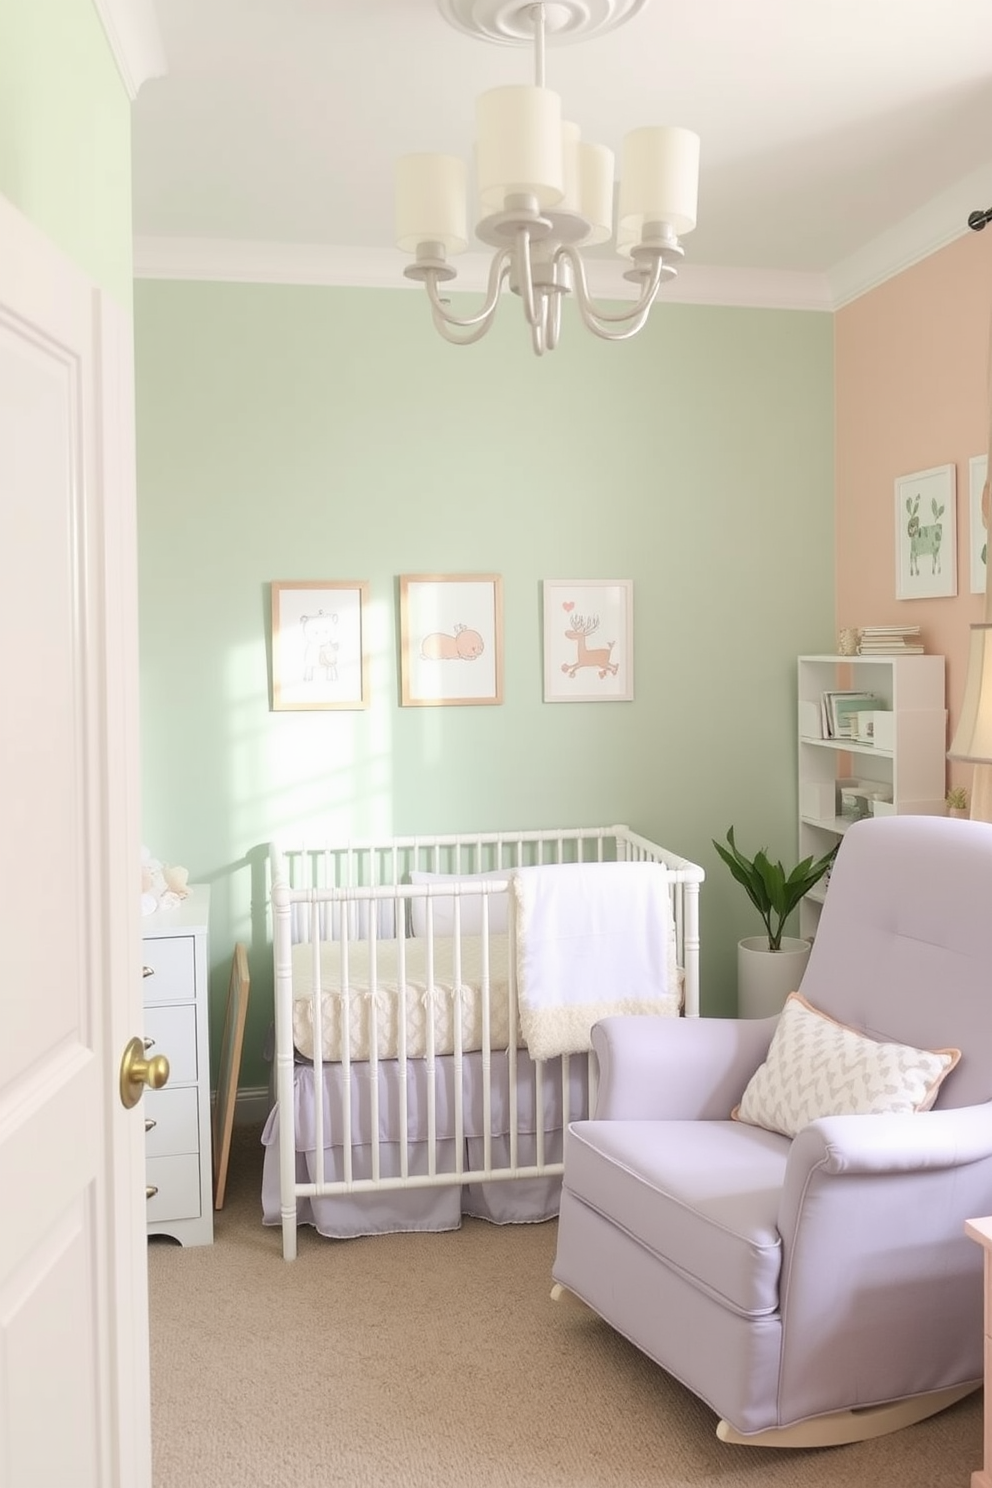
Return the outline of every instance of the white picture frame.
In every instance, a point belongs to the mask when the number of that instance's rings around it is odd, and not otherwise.
[[[606,702],[633,701],[634,691],[633,646],[633,582],[629,580],[547,579],[543,581],[543,625],[544,701],[549,702]]]
[[[984,454],[969,458],[969,534],[970,592],[985,594],[987,577],[988,510],[983,511],[983,494],[987,478],[988,456]]]
[[[957,591],[956,544],[956,488],[954,464],[946,464],[896,478],[895,484],[895,523],[896,599],[901,600],[955,596]]]
[[[272,711],[362,710],[369,706],[369,662],[365,620],[371,586],[367,580],[295,580],[271,581]]]

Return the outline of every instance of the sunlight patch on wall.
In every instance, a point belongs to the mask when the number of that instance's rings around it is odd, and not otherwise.
[[[337,838],[360,837],[391,832],[393,819],[391,698],[395,687],[389,609],[381,600],[368,605],[366,623],[369,658],[369,708],[271,712],[270,683],[265,637],[230,647],[225,654],[225,686],[228,733],[225,780],[228,799],[229,843],[233,852],[305,829],[309,834],[316,822]]]

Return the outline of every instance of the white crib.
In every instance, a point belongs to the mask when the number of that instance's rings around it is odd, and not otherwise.
[[[377,843],[273,843],[270,858],[275,994],[275,1105],[264,1132],[263,1218],[282,1227],[284,1257],[295,1258],[298,1223],[311,1223],[324,1235],[339,1237],[414,1229],[453,1229],[469,1213],[502,1223],[542,1220],[557,1212],[564,1133],[569,1122],[588,1114],[595,1096],[594,1055],[568,1051],[555,1058],[532,1058],[521,1035],[518,999],[518,934],[511,880],[518,869],[547,865],[641,863],[664,880],[665,938],[673,976],[651,1011],[697,1017],[699,1009],[699,891],[703,869],[621,826],[387,839]]]

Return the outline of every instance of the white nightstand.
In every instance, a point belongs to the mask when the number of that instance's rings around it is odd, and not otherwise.
[[[211,1244],[213,1237],[210,1081],[208,1022],[208,954],[209,886],[196,885],[177,907],[156,911],[142,920],[145,1039],[150,1055],[164,1055],[170,1063],[170,1077],[163,1090],[146,1090],[143,1099],[147,1147],[148,1233],[170,1235],[185,1245]]]

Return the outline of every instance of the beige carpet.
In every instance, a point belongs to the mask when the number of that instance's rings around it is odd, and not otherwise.
[[[548,1298],[556,1226],[495,1227],[471,1220],[459,1232],[332,1242],[301,1230],[299,1259],[289,1265],[281,1259],[279,1232],[260,1224],[260,1152],[256,1132],[237,1131],[226,1207],[217,1217],[215,1245],[186,1251],[162,1239],[149,1243],[155,1488],[550,1488],[734,1488],[749,1484],[805,1488],[968,1488],[971,1472],[982,1465],[982,1397],[979,1393],[929,1421],[871,1443],[813,1452],[773,1451],[725,1446],[715,1439],[713,1414],[583,1308]]]

